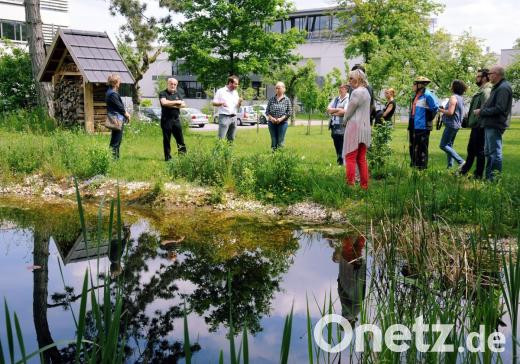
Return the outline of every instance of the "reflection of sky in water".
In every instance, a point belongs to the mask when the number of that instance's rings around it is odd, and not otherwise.
[[[261,319],[262,332],[249,339],[250,358],[253,363],[278,363],[281,339],[285,317],[294,304],[294,315],[290,356],[290,363],[302,363],[307,361],[306,294],[308,295],[310,310],[315,322],[319,316],[318,309],[313,297],[322,305],[324,296],[331,292],[334,300],[337,296],[338,264],[332,261],[333,250],[326,239],[316,234],[300,239],[300,248],[293,257],[293,263],[282,279],[280,286],[280,292],[276,292],[272,301],[270,315]],[[31,230],[18,230],[6,228],[0,230],[0,263],[2,267],[0,278],[0,295],[7,298],[11,312],[16,311],[19,318],[28,352],[32,352],[37,346],[32,312],[33,272],[27,268],[33,264],[33,238]],[[217,363],[220,350],[224,350],[225,362],[229,359],[229,343],[226,337],[227,330],[221,326],[215,333],[210,333],[203,317],[192,314],[189,317],[189,326],[192,342],[198,341],[203,348],[193,356],[194,363]],[[53,339],[57,341],[73,338],[74,334],[71,312],[59,307],[48,309],[48,320]],[[86,268],[96,269],[96,260],[88,262],[79,262],[63,267],[65,283],[76,288],[75,293],[79,294]],[[48,303],[53,292],[63,292],[63,284],[58,266],[59,252],[52,241],[50,246],[49,264]],[[148,281],[164,261],[161,257],[147,261],[149,270],[141,275],[141,282]],[[173,304],[181,304],[175,300],[157,299],[145,309],[149,314],[157,309],[165,310]],[[132,238],[136,239],[144,231],[154,231],[146,220],[140,220],[131,227]],[[171,340],[183,340],[183,319],[176,319],[174,323],[175,331],[169,335]],[[176,281],[180,293],[192,293],[195,287],[193,283],[183,280]],[[3,343],[7,342],[5,330],[5,318],[2,311],[0,318],[0,337]],[[100,271],[107,271],[109,260],[103,257],[100,261]],[[80,300],[72,304],[77,313]],[[506,334],[510,334],[510,327],[500,329]],[[241,334],[236,340],[237,351],[240,344]],[[508,340],[507,353],[511,350],[511,340]],[[334,306],[339,312],[339,301]],[[507,362],[508,354],[502,357]],[[181,254],[178,259],[184,259]]]

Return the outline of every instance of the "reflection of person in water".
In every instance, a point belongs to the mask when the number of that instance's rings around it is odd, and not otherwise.
[[[338,285],[338,293],[342,308],[342,316],[345,318],[354,326],[361,308],[362,302],[365,296],[366,280],[366,263],[363,257],[363,251],[365,244],[365,237],[359,235],[354,241],[354,237],[350,236],[344,238],[341,245],[335,249],[332,260],[339,264]]]
[[[114,278],[120,275],[122,271],[121,262],[121,258],[130,237],[130,226],[123,225],[122,229],[122,233],[121,242],[119,242],[117,236],[110,241],[109,251],[110,269],[111,277]]]

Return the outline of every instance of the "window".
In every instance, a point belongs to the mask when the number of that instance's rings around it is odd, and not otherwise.
[[[0,20],[0,38],[3,38],[16,41],[26,41],[27,37],[26,31],[26,27],[25,23],[9,21],[4,20]]]
[[[302,30],[306,30],[306,18],[304,17],[297,17],[295,18],[294,19],[294,26],[297,30],[302,31]]]
[[[205,98],[207,97],[205,93],[201,83],[200,82],[190,81],[179,81],[178,90],[182,97],[187,98]]]
[[[187,70],[183,68],[184,61],[180,60],[178,60],[172,63],[172,75],[179,76],[192,76],[194,75],[192,71],[191,73],[191,70]]]
[[[282,22],[280,21],[275,21],[271,27],[271,31],[277,33],[282,33]]]

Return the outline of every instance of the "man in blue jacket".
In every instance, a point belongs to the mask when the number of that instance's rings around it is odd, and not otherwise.
[[[413,89],[415,95],[412,97],[410,105],[410,112],[408,129],[409,131],[409,150],[411,161],[410,166],[420,169],[426,169],[428,162],[428,151],[430,131],[432,130],[433,120],[439,108],[438,102],[432,92],[425,87],[432,81],[425,77],[419,76],[414,80]]]
[[[488,73],[490,82],[493,84],[490,95],[486,102],[481,109],[475,109],[474,114],[478,117],[479,115],[484,128],[485,138],[485,154],[487,159],[485,172],[487,180],[492,180],[495,173],[500,173],[502,170],[502,136],[510,122],[512,105],[512,90],[511,86],[504,78],[504,68],[500,66],[493,66]]]

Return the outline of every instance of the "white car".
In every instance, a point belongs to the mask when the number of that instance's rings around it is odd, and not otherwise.
[[[236,117],[238,125],[242,126],[242,125],[246,124],[253,125],[257,123],[258,122],[257,115],[257,114],[253,108],[253,106],[241,106],[238,113]]]
[[[259,105],[254,105],[252,106],[256,112],[260,115],[260,121],[259,119],[260,124],[266,124],[267,122],[267,118],[266,114],[267,104],[261,104]]]
[[[184,108],[180,109],[180,115],[181,119],[187,122],[190,127],[195,126],[197,126],[203,128],[208,122],[208,115],[204,114],[201,110],[193,108]]]

